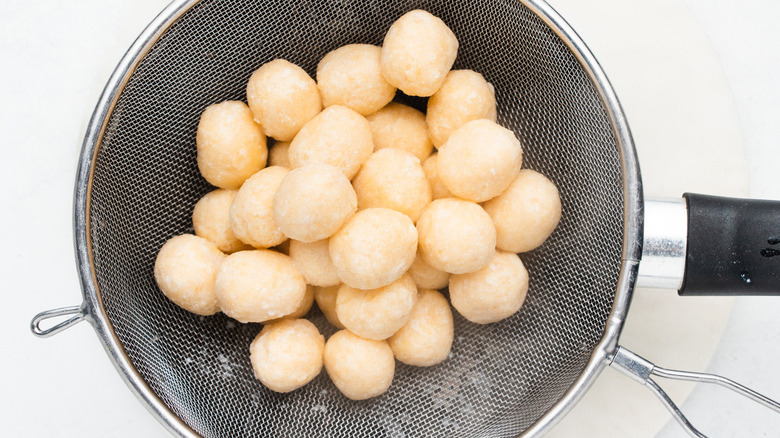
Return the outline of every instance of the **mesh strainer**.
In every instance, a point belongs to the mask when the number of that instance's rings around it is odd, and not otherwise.
[[[81,155],[75,194],[75,234],[78,266],[84,294],[83,305],[41,313],[33,320],[33,332],[49,336],[85,318],[95,327],[112,361],[131,389],[172,433],[183,436],[377,437],[534,436],[546,432],[581,396],[604,367],[611,363],[648,373],[659,371],[618,346],[618,337],[629,305],[641,258],[644,203],[638,165],[628,126],[610,84],[590,52],[562,18],[541,0],[480,0],[463,3],[439,1],[290,1],[185,0],[172,2],[146,29],[126,54],[108,83],[90,123]],[[532,275],[527,301],[518,314],[498,324],[472,325],[455,314],[456,335],[452,357],[437,367],[422,369],[399,364],[390,390],[382,397],[355,403],[341,396],[324,373],[304,388],[285,395],[270,392],[253,377],[247,347],[261,326],[236,324],[222,315],[205,318],[181,310],[166,299],[155,286],[152,267],[159,248],[169,237],[191,231],[191,208],[211,187],[201,178],[196,165],[194,139],[199,115],[207,105],[228,99],[243,100],[247,78],[260,64],[282,56],[313,74],[318,60],[334,48],[354,42],[380,44],[390,24],[407,10],[422,8],[442,18],[457,34],[461,46],[455,67],[478,70],[495,85],[499,123],[515,132],[525,145],[524,165],[548,175],[560,188],[564,214],[558,229],[543,247],[521,256]],[[66,315],[73,317],[45,331],[38,326],[42,319]],[[327,337],[333,332],[321,314],[311,317]],[[406,103],[424,110],[424,100],[399,96]]]

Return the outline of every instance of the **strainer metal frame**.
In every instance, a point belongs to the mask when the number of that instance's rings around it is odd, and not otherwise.
[[[605,73],[589,48],[569,24],[552,7],[542,0],[520,0],[542,19],[561,39],[569,48],[584,68],[596,87],[612,125],[622,162],[623,178],[624,224],[622,259],[613,308],[606,325],[604,335],[594,351],[584,371],[562,399],[545,415],[525,432],[523,436],[540,436],[552,428],[581,398],[600,374],[611,362],[619,346],[618,341],[628,312],[637,278],[642,252],[644,221],[644,205],[643,190],[639,165],[633,139],[625,115],[616,94]]]
[[[52,335],[82,320],[87,320],[94,328],[109,357],[122,378],[143,404],[170,433],[184,437],[199,437],[197,433],[172,412],[152,390],[131,363],[109,321],[99,295],[93,259],[89,216],[91,188],[95,161],[109,117],[128,80],[151,47],[178,18],[199,2],[199,0],[174,0],[152,20],[126,52],[107,82],[89,122],[79,160],[74,197],[74,240],[77,265],[84,301],[80,306],[69,309],[72,318],[48,330],[41,330],[37,324],[48,317],[60,316],[65,313],[43,312],[33,322],[33,332],[40,336]],[[518,0],[545,22],[565,43],[581,64],[597,89],[612,125],[622,163],[624,212],[623,250],[619,277],[612,310],[602,338],[594,350],[586,367],[562,399],[535,424],[526,431],[522,436],[538,436],[548,431],[573,407],[613,359],[618,348],[618,341],[632,297],[642,250],[643,224],[644,219],[642,185],[636,152],[626,118],[615,93],[599,63],[583,41],[558,13],[542,0]]]
[[[77,265],[84,298],[81,308],[81,312],[97,333],[102,344],[111,361],[125,382],[134,394],[157,420],[171,433],[185,437],[199,437],[197,433],[175,415],[156,395],[131,363],[112,327],[104,310],[98,293],[93,261],[89,215],[90,207],[90,197],[95,158],[110,115],[122,90],[132,74],[145,55],[159,38],[179,17],[198,2],[190,0],[177,0],[172,2],[153,19],[132,44],[120,61],[106,84],[88,124],[79,160],[74,195],[74,239]]]

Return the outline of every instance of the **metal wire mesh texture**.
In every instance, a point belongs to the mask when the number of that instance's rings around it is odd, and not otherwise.
[[[532,11],[516,1],[445,2],[441,1],[270,1],[204,0],[192,6],[161,34],[122,87],[104,125],[92,162],[87,214],[92,270],[102,310],[130,362],[153,392],[185,423],[202,436],[367,437],[493,437],[518,436],[545,414],[577,380],[603,335],[615,298],[623,248],[624,214],[622,154],[598,91],[566,44]],[[429,369],[398,365],[392,386],[384,396],[355,403],[342,396],[324,373],[308,385],[289,394],[272,393],[252,376],[248,347],[261,325],[236,323],[224,316],[200,317],[181,310],[166,299],[155,285],[153,267],[157,252],[168,238],[191,230],[191,211],[198,199],[212,188],[198,175],[194,137],[200,113],[210,104],[229,99],[244,100],[246,79],[263,63],[281,57],[299,65],[313,75],[318,61],[329,51],[349,43],[380,43],[391,23],[404,12],[420,7],[442,18],[458,36],[460,47],[455,67],[480,71],[496,88],[499,123],[514,131],[524,144],[524,166],[541,171],[560,187],[564,217],[552,237],[539,249],[520,256],[531,274],[528,298],[520,312],[505,321],[488,325],[472,324],[455,314],[456,336],[450,359]],[[333,331],[317,313],[312,320],[328,337]],[[424,110],[424,99],[398,98]]]

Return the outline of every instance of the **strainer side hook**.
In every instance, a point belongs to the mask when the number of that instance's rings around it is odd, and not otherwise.
[[[83,308],[83,305],[53,309],[41,312],[34,316],[31,322],[31,331],[35,336],[43,338],[52,336],[72,326],[86,318],[86,313]],[[48,328],[41,328],[41,323],[46,320],[71,315],[73,316]]]
[[[732,390],[776,412],[780,412],[780,403],[769,398],[734,381],[719,375],[706,373],[700,373],[662,368],[623,347],[618,347],[610,365],[634,380],[646,386],[655,394],[684,430],[691,436],[695,438],[706,438],[706,436],[696,429],[688,420],[672,400],[655,381],[649,378],[653,375],[669,379],[715,384]]]

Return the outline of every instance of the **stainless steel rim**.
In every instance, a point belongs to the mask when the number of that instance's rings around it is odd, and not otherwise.
[[[91,323],[110,359],[122,378],[134,394],[164,427],[173,434],[184,437],[198,437],[199,435],[176,416],[155,394],[142,378],[130,361],[109,322],[97,290],[93,260],[90,227],[88,217],[94,161],[106,124],[117,99],[128,80],[143,57],[166,29],[197,2],[197,0],[174,0],[146,27],[123,56],[106,84],[90,119],[83,143],[78,166],[74,197],[74,236],[77,265],[84,298],[85,319]]]
[[[569,24],[552,7],[542,0],[522,1],[555,31],[576,56],[596,86],[607,110],[621,153],[623,173],[624,219],[624,235],[622,261],[613,309],[606,326],[605,333],[580,377],[563,398],[542,418],[525,432],[523,436],[540,436],[550,430],[579,400],[590,387],[603,369],[609,365],[618,347],[618,342],[633,294],[641,256],[643,236],[644,207],[642,184],[638,161],[634,144],[626,118],[616,94],[603,70],[593,54],[584,42]]]
[[[122,58],[106,85],[90,120],[81,151],[74,194],[74,235],[77,264],[84,297],[84,317],[95,329],[110,359],[125,382],[153,415],[173,434],[186,437],[198,437],[196,433],[173,413],[153,392],[130,362],[107,317],[98,293],[92,256],[88,216],[94,161],[109,117],[118,97],[140,61],[156,41],[179,17],[196,4],[199,0],[174,0],[144,30]],[[611,360],[618,346],[618,340],[631,299],[641,255],[643,220],[642,184],[634,145],[626,119],[615,93],[602,69],[586,45],[558,13],[542,0],[520,0],[523,4],[536,13],[568,46],[583,66],[598,90],[612,124],[621,155],[623,172],[624,220],[623,252],[619,279],[612,311],[604,335],[579,378],[564,397],[540,420],[525,432],[524,436],[538,436],[548,431],[572,408]]]

